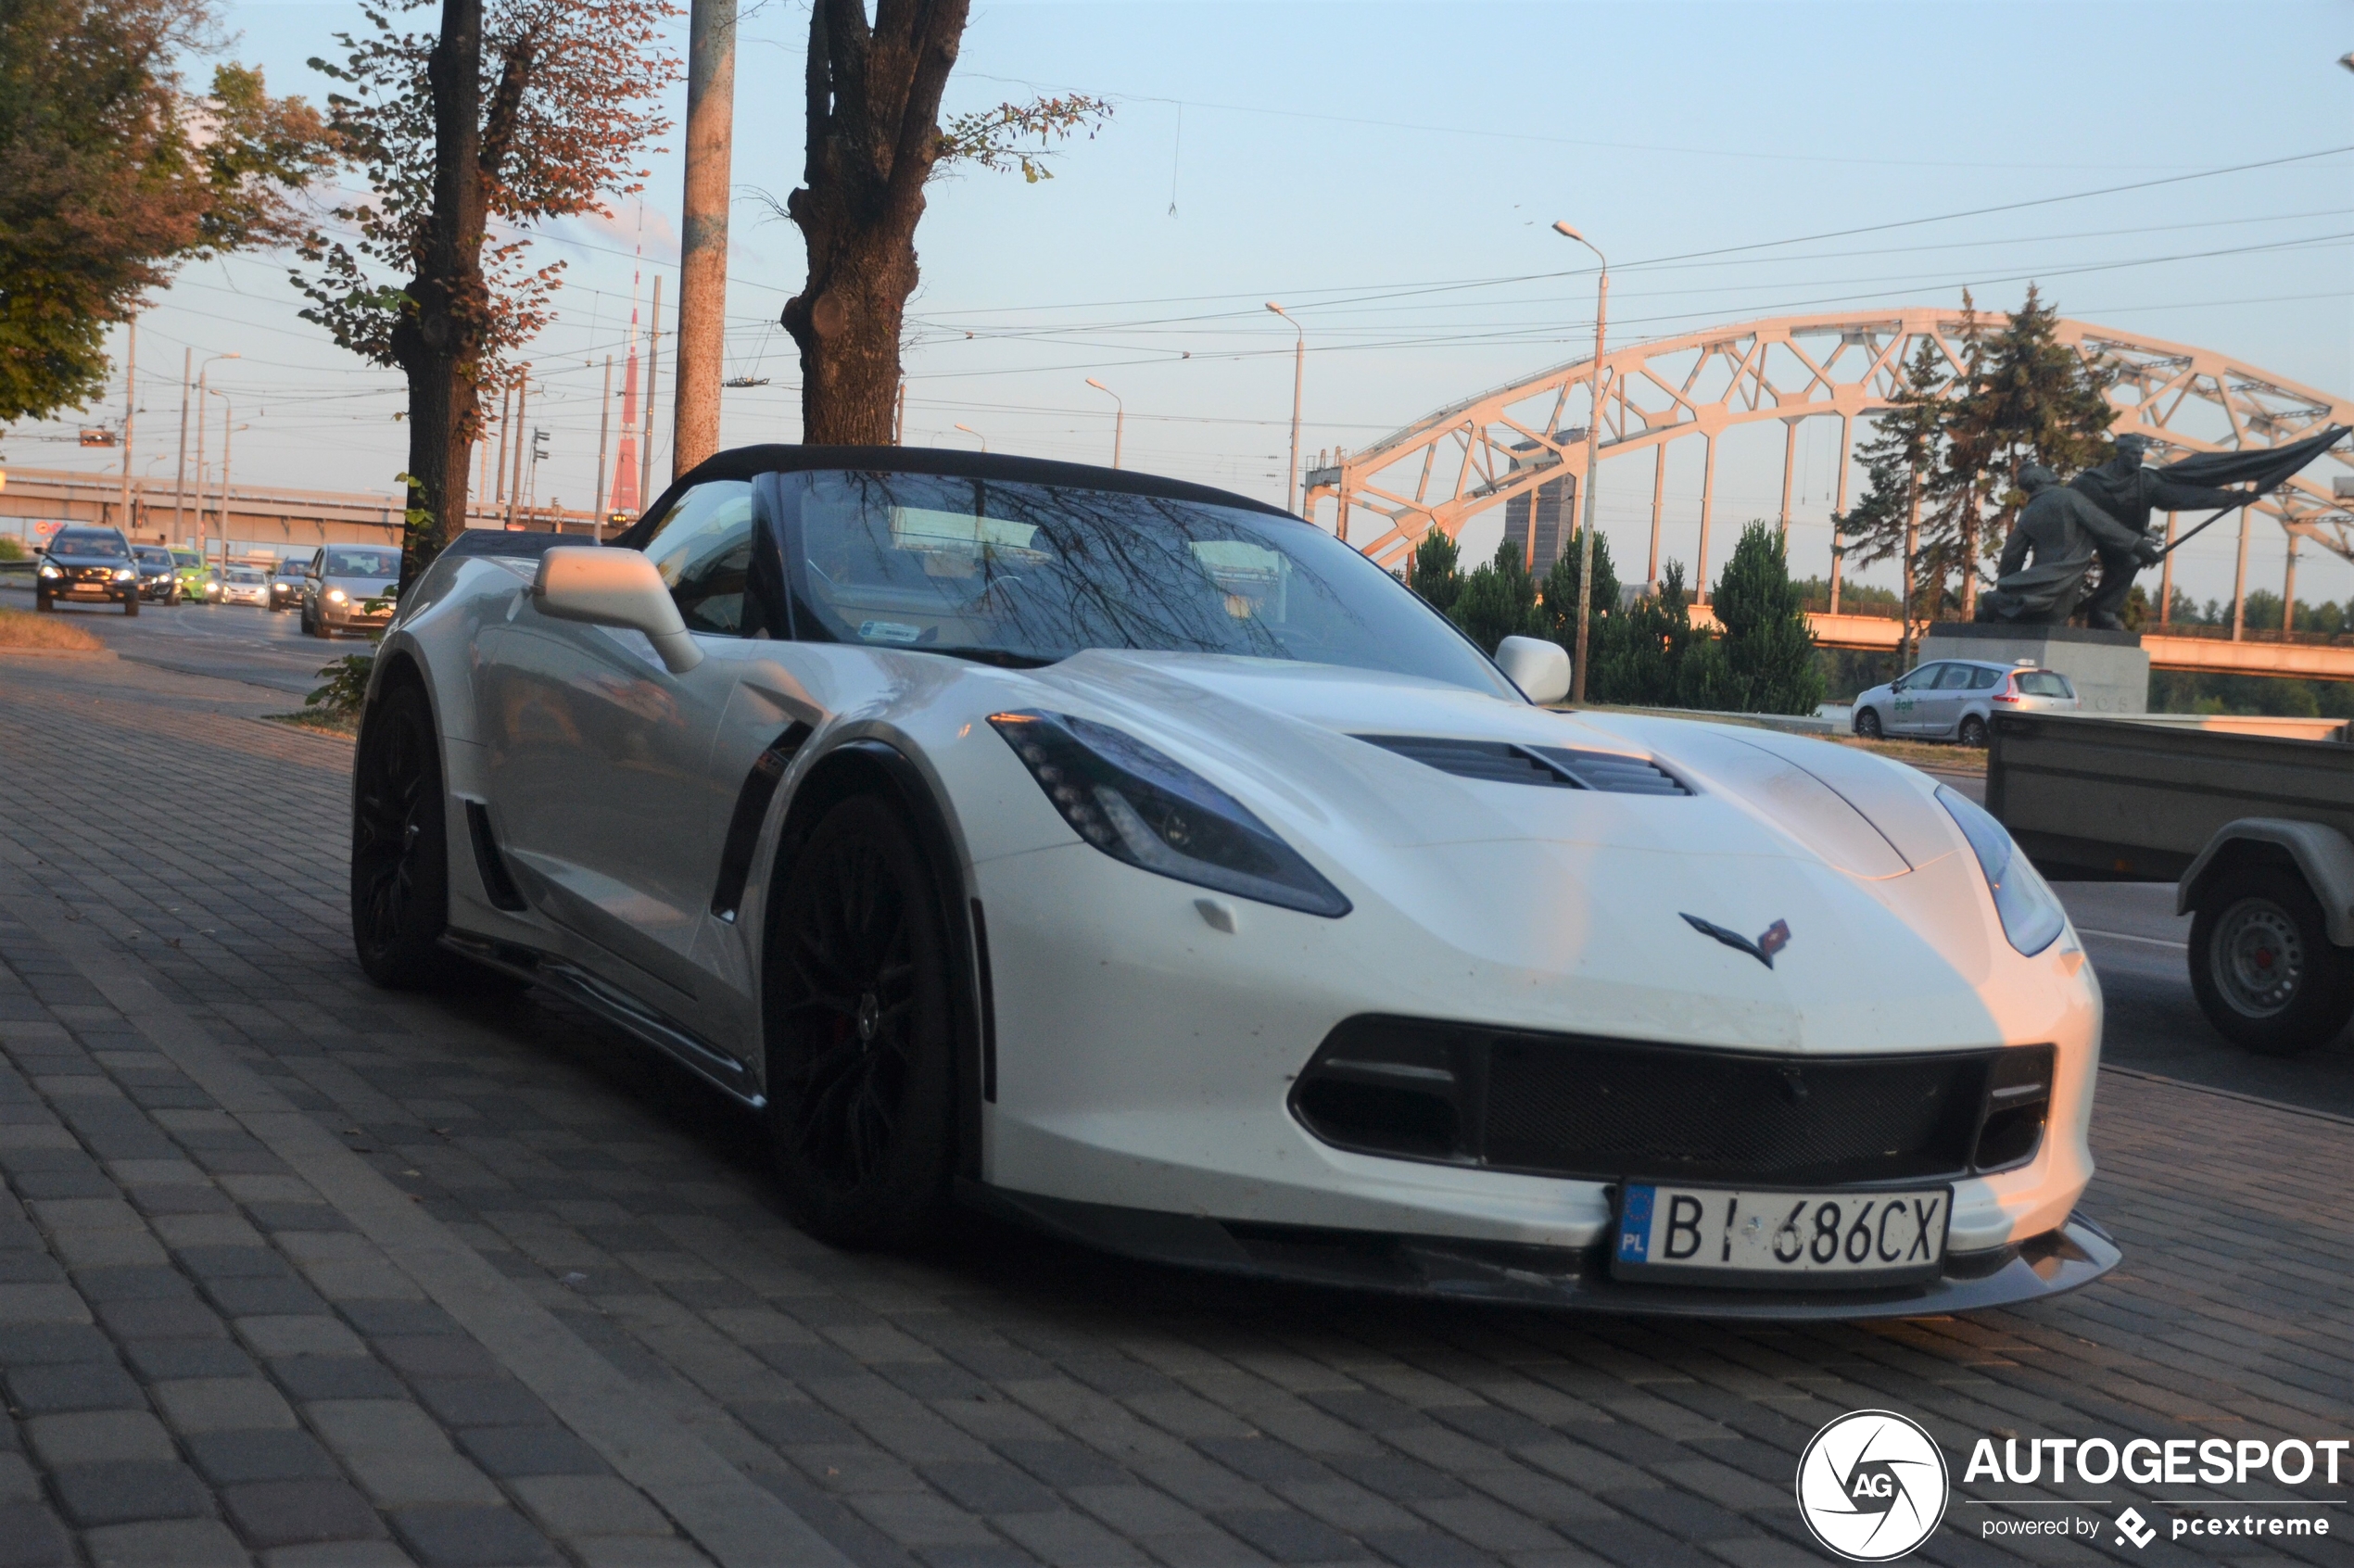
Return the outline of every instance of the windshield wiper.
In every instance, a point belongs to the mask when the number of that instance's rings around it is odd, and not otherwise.
[[[974,646],[948,646],[911,645],[904,651],[942,654],[1006,668],[1023,669],[1044,667],[1060,662],[1062,655],[1050,657],[1023,653],[1006,650]]]

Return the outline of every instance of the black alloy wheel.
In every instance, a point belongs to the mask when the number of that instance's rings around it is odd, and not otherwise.
[[[920,1242],[935,1230],[946,1207],[954,1134],[953,1029],[949,1003],[950,948],[936,882],[903,815],[881,799],[859,795],[834,807],[822,820],[788,874],[766,937],[767,1111],[774,1157],[794,1217],[809,1233],[834,1246],[892,1246]]]
[[[2354,953],[2331,943],[2322,910],[2298,873],[2287,866],[2255,865],[2225,871],[2204,887],[2193,920],[2188,956],[2193,989],[2203,1012],[2219,1031],[2252,1054],[2279,1056],[2298,1055],[2333,1040],[2354,1014]]]
[[[1879,716],[1876,709],[1867,706],[1857,710],[1854,722],[1854,732],[1860,737],[1869,740],[1879,740],[1882,738],[1882,727]]]
[[[1989,733],[1986,720],[1973,714],[1965,715],[1959,725],[1957,739],[1963,746],[1983,750],[1989,743]]]
[[[452,971],[458,962],[437,945],[447,924],[448,874],[442,778],[429,702],[420,687],[405,684],[395,687],[367,714],[357,747],[350,873],[350,910],[355,948],[362,969],[376,984],[393,989],[424,990]]]

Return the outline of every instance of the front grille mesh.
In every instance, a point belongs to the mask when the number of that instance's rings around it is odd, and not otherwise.
[[[1986,1054],[1894,1058],[1776,1059],[1626,1044],[1505,1039],[1489,1050],[1485,1155],[1490,1165],[1586,1174],[1802,1182],[1896,1179],[1958,1172],[1966,1167],[1985,1091]]]

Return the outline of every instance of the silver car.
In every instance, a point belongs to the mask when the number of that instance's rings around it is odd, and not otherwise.
[[[1853,717],[1854,732],[1867,739],[1892,737],[1956,740],[1973,748],[1987,744],[1991,715],[1997,712],[2074,712],[2080,703],[2071,683],[2059,672],[2033,665],[1964,660],[1942,660],[1924,664],[1890,683],[1867,689],[1854,700]]]
[[[399,549],[383,546],[329,544],[315,551],[307,572],[300,604],[301,630],[325,639],[344,631],[373,631],[391,620],[391,595],[399,575],[400,556]]]

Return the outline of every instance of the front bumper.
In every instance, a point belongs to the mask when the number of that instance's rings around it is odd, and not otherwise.
[[[110,580],[37,579],[39,591],[53,599],[109,602],[120,602],[138,595],[141,590],[136,583],[122,583]]]
[[[1608,1273],[1606,1246],[1548,1247],[1436,1237],[1214,1220],[1201,1216],[1120,1208],[963,1183],[958,1197],[972,1207],[1062,1240],[1151,1262],[1259,1279],[1387,1294],[1615,1315],[1775,1321],[1839,1321],[1938,1316],[2010,1307],[2065,1294],[2098,1279],[2122,1261],[2115,1243],[2093,1221],[2073,1216],[2057,1230],[1988,1252],[1949,1254],[1944,1273],[1930,1282],[1893,1289],[1778,1291],[1637,1283],[1614,1280]]]

